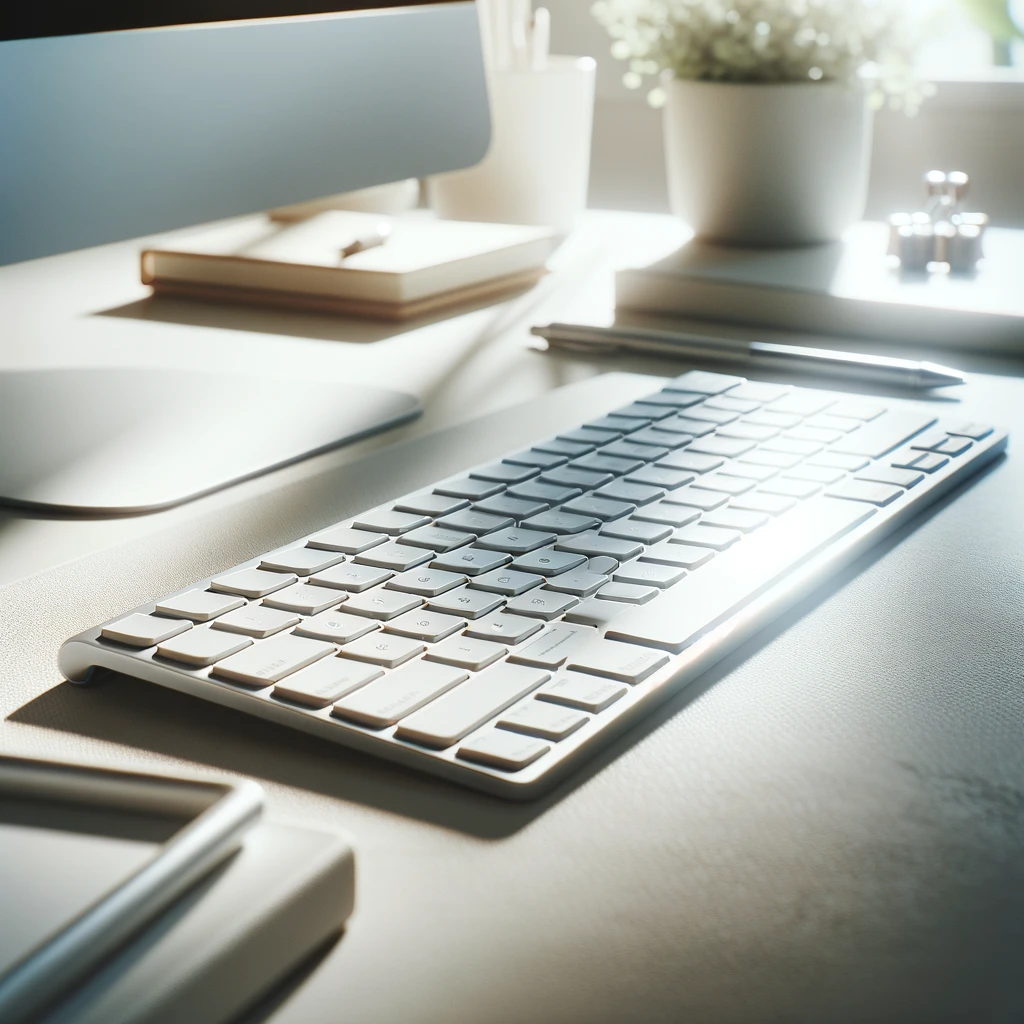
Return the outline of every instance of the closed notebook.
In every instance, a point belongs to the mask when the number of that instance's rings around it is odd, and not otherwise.
[[[554,231],[545,227],[442,221],[415,214],[394,219],[345,211],[327,211],[294,225],[248,219],[195,232],[172,247],[151,248],[142,252],[142,280],[156,291],[225,300],[280,305],[394,319],[400,319],[527,286],[544,273],[544,265],[555,244]],[[385,244],[342,258],[340,248],[377,227],[383,222],[391,229]]]
[[[840,243],[782,249],[729,247],[689,241],[646,265],[621,269],[616,276],[616,309],[846,336],[893,339],[922,345],[1021,352],[1024,348],[1024,291],[1021,267],[1024,262],[1024,231],[991,227],[985,237],[986,258],[974,275],[900,273],[887,259],[888,228],[884,223],[863,223],[852,228]]]

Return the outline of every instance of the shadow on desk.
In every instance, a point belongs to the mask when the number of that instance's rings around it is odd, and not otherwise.
[[[572,777],[541,798],[527,803],[508,802],[453,785],[297,731],[154,685],[147,685],[117,673],[104,673],[98,686],[82,687],[65,681],[15,711],[10,717],[15,722],[72,732],[130,747],[142,747],[169,757],[199,762],[224,771],[370,806],[494,841],[511,836],[590,781],[599,771],[615,770],[613,762],[699,698],[762,647],[776,640],[787,628],[824,601],[1001,464],[1001,458],[881,542],[724,659],[577,770]]]

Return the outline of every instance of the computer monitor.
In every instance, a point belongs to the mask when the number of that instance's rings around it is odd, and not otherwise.
[[[36,0],[4,5],[0,31],[0,265],[374,185],[469,166],[483,157],[489,141],[489,121],[476,10],[474,0],[159,0],[72,4],[64,0]]]
[[[0,15],[0,265],[467,166],[483,157],[489,142],[490,125],[477,15],[473,0],[118,0],[97,4],[36,0],[4,6]],[[416,398],[384,388],[321,380],[287,390],[260,378],[220,377],[177,363],[170,349],[167,368],[47,368],[0,373],[0,503],[93,514],[121,514],[154,511],[402,421],[419,411]],[[231,424],[247,424],[230,445],[207,443]]]

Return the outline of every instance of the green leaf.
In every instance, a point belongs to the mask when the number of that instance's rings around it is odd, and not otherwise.
[[[1016,39],[1024,39],[1024,33],[1010,15],[1010,0],[960,0],[960,4],[972,19],[998,42],[1005,42]]]

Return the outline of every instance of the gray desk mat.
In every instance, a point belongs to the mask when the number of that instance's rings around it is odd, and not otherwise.
[[[532,805],[507,805],[161,689],[118,677],[86,690],[59,681],[54,658],[59,641],[89,624],[348,514],[642,394],[649,382],[609,375],[446,433],[400,445],[367,460],[196,519],[194,523],[69,564],[0,591],[1,746],[16,752],[104,759],[144,767],[209,765],[260,779],[275,813],[349,830],[360,862],[359,910],[344,940],[272,1019],[285,1022],[413,1020],[562,1021],[1011,1021],[1024,1017],[1024,744],[1024,461],[1011,456],[886,542],[708,673],[554,794]],[[979,377],[943,413],[998,422],[1024,438],[1024,384],[1011,378]]]

